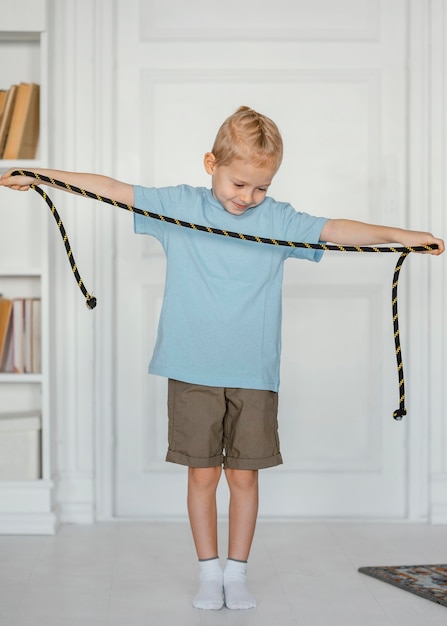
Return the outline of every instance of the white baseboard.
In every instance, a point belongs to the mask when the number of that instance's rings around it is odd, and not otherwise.
[[[58,527],[58,522],[56,516],[51,513],[6,513],[2,512],[0,515],[0,535],[52,535],[56,534]]]

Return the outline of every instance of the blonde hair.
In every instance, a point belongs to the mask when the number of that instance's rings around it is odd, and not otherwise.
[[[235,159],[256,161],[260,166],[270,162],[277,170],[281,164],[283,153],[283,142],[278,128],[274,122],[266,116],[261,114],[246,106],[241,106],[229,117],[223,123],[217,133],[212,150],[217,165],[227,165]]]

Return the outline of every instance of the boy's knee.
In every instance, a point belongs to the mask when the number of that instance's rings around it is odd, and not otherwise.
[[[222,469],[219,465],[218,467],[202,468],[188,467],[188,478],[189,482],[194,484],[195,487],[203,489],[213,488],[216,487],[219,481]]]
[[[258,470],[247,470],[231,469],[227,468],[225,471],[225,475],[230,488],[243,489],[241,490],[250,489],[257,486],[258,482]]]

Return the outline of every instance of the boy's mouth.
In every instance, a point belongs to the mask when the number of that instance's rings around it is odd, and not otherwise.
[[[248,205],[243,205],[238,203],[234,201],[233,202],[233,206],[237,209],[235,210],[241,211],[245,211],[248,207]]]

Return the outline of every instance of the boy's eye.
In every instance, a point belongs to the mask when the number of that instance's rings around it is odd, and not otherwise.
[[[243,184],[235,183],[233,184],[237,187],[243,187],[244,185]]]

